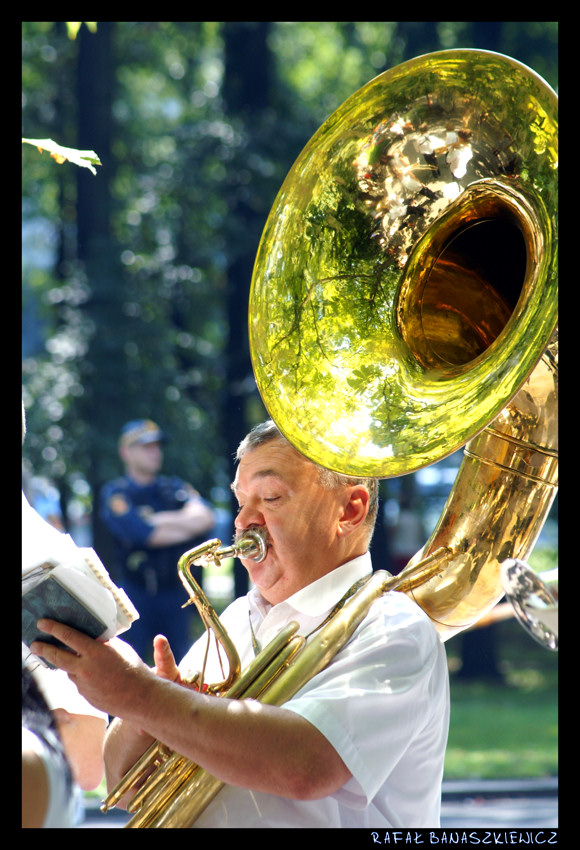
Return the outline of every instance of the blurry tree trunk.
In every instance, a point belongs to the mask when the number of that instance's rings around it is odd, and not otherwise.
[[[229,333],[227,343],[227,390],[224,407],[225,442],[228,457],[232,458],[240,441],[248,430],[246,414],[248,389],[252,370],[249,353],[247,325],[248,302],[252,270],[267,211],[263,211],[255,180],[249,183],[237,182],[236,177],[243,165],[239,160],[236,167],[231,169],[232,181],[228,195],[228,230],[232,232],[228,242],[227,271],[227,309]],[[255,127],[260,125],[259,114],[268,108],[271,81],[272,63],[267,41],[271,22],[224,22],[223,29],[225,67],[223,98],[226,117],[232,120],[245,137],[238,156],[247,157]],[[235,560],[235,596],[247,593],[248,583],[246,570]]]
[[[461,666],[456,676],[464,680],[482,680],[499,683],[503,682],[503,675],[498,665],[498,644],[497,639],[498,633],[495,625],[465,631],[461,636]]]
[[[61,283],[65,283],[69,262],[74,260],[76,253],[76,249],[69,236],[65,217],[58,217],[58,236],[54,269],[55,279]],[[57,87],[54,91],[54,110],[55,122],[53,139],[74,139],[74,116],[67,107],[67,99],[62,87]],[[69,480],[66,471],[61,475],[55,476],[54,482],[59,492],[59,504],[64,529],[68,534],[71,530],[68,510],[70,499],[70,491]],[[70,193],[71,185],[74,181],[70,171],[60,169],[54,174],[58,185],[59,209],[67,209],[67,198]],[[67,79],[75,60],[69,59],[65,65],[60,68],[60,74]],[[55,28],[60,37],[65,37],[65,22],[55,22]]]
[[[87,428],[87,454],[89,466],[85,471],[94,496],[93,534],[94,548],[105,557],[106,539],[97,517],[96,498],[102,483],[99,472],[99,459],[105,453],[104,436],[111,433],[111,421],[123,407],[125,384],[123,377],[122,289],[119,278],[117,254],[111,230],[111,186],[113,173],[112,138],[112,105],[114,93],[115,67],[112,45],[114,22],[99,22],[96,33],[91,33],[83,26],[79,33],[77,100],[78,104],[78,148],[95,150],[102,163],[95,176],[86,169],[78,169],[77,196],[77,253],[86,277],[90,295],[85,307],[90,319],[98,330],[91,338],[85,360],[82,405]]]

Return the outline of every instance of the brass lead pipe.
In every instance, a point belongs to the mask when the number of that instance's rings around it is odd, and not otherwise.
[[[247,680],[240,678],[240,663],[237,651],[220,621],[213,607],[191,573],[191,567],[195,565],[206,566],[211,563],[219,565],[224,558],[240,556],[260,561],[265,557],[267,546],[263,532],[259,529],[250,529],[228,546],[223,546],[220,539],[214,538],[184,553],[178,561],[178,574],[190,598],[184,605],[195,604],[206,628],[213,633],[226,652],[229,666],[229,674],[223,682],[206,687],[208,692],[216,694],[232,691],[228,695],[235,698],[247,684]],[[101,803],[101,811],[105,813],[116,805],[128,791],[138,783],[144,775],[160,769],[171,755],[171,751],[156,740],[138,760]],[[282,641],[286,641],[297,628],[295,624],[286,630],[277,643],[272,643],[260,657],[261,671],[278,649]],[[186,681],[202,689],[204,685],[197,675],[188,677]],[[153,780],[146,780],[138,799],[145,797],[145,788],[152,788]]]
[[[217,614],[200,586],[191,573],[191,566],[207,566],[210,562],[220,566],[222,559],[230,557],[241,557],[261,561],[266,556],[267,544],[262,529],[254,528],[248,530],[229,546],[222,546],[221,540],[217,538],[208,541],[184,553],[178,561],[178,573],[182,583],[191,598],[182,607],[191,604],[195,605],[207,630],[212,632],[218,642],[223,648],[227,656],[229,668],[228,676],[220,683],[209,686],[208,691],[213,694],[224,693],[232,686],[239,676],[241,667],[237,650],[221,623]],[[201,680],[197,685],[201,689],[205,686]]]

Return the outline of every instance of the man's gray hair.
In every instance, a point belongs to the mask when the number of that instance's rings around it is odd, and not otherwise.
[[[373,530],[378,510],[378,478],[356,477],[332,471],[310,461],[319,471],[319,481],[322,486],[328,489],[357,485],[362,485],[368,490],[370,497],[368,514],[365,522]],[[291,446],[291,444],[272,420],[266,420],[253,428],[240,443],[236,453],[237,462],[249,451],[272,441],[283,443]]]

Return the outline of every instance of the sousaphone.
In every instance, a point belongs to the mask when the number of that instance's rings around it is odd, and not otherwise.
[[[537,74],[509,57],[473,50],[451,50],[420,57],[381,74],[346,101],[315,134],[287,176],[268,218],[256,260],[249,305],[250,350],[257,384],[268,413],[298,451],[322,466],[349,475],[385,478],[414,472],[465,446],[464,460],[442,516],[429,541],[398,577],[379,571],[307,642],[292,634],[279,636],[240,674],[237,655],[210,604],[191,575],[191,566],[242,553],[244,558],[263,558],[263,545],[247,535],[230,547],[213,540],[181,556],[180,577],[207,624],[227,652],[233,674],[209,692],[282,705],[341,650],[378,596],[393,589],[409,593],[430,616],[443,640],[477,622],[503,595],[502,564],[527,560],[555,497],[557,482],[557,102],[556,95]],[[151,776],[133,800],[132,828],[190,827],[224,784],[157,741],[106,799],[103,809],[113,805],[147,773]]]
[[[465,446],[465,456],[443,516],[416,561],[443,547],[449,550],[447,569],[416,591],[415,597],[446,637],[473,624],[502,597],[501,564],[508,558],[527,560],[555,497],[557,482],[557,96],[537,74],[510,57],[476,50],[449,50],[416,58],[380,75],[347,100],[312,137],[287,176],[270,213],[256,259],[250,296],[249,329],[253,368],[260,394],[271,417],[296,449],[320,465],[345,474],[386,478],[414,472]]]

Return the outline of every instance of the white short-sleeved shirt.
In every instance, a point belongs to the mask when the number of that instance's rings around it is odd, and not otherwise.
[[[306,718],[331,742],[353,775],[334,795],[315,801],[297,801],[229,786],[225,787],[197,820],[195,827],[387,827],[406,828],[435,827],[439,826],[441,785],[449,719],[448,673],[444,646],[426,615],[407,595],[391,591],[377,600],[346,646],[335,657],[326,669],[312,678],[284,707]],[[254,656],[249,619],[258,642],[262,648],[292,619],[300,623],[299,633],[306,635],[320,624],[353,583],[372,571],[369,554],[342,566],[275,606],[266,603],[257,589],[232,603],[220,618],[237,649],[244,669]],[[202,637],[182,660],[181,670],[200,670],[207,641]],[[209,682],[220,681],[223,677],[212,648],[205,680]]]

